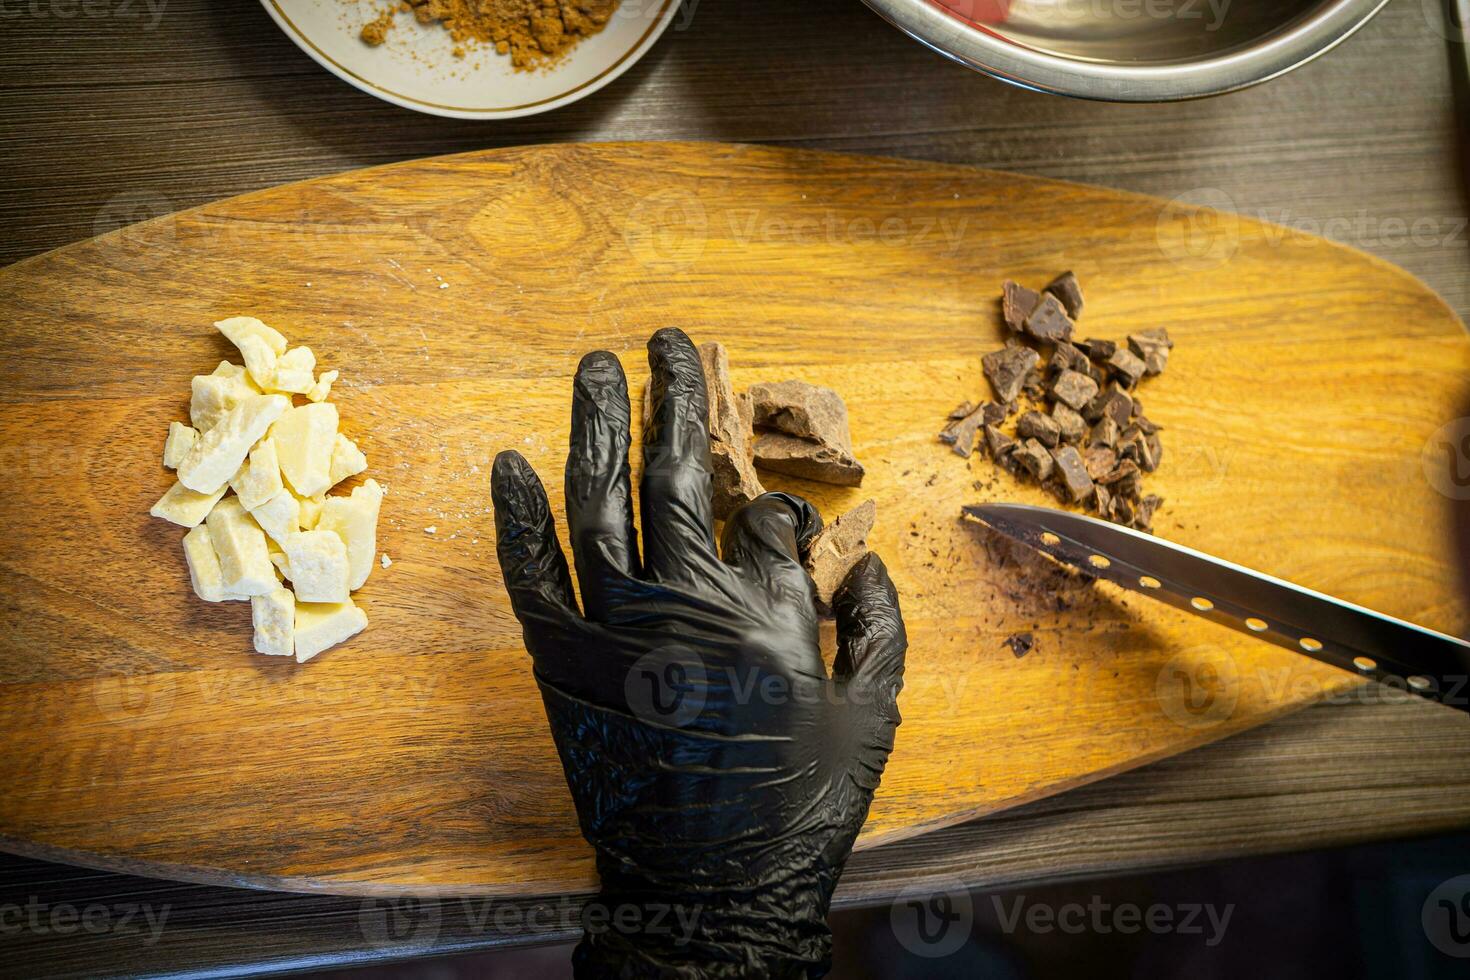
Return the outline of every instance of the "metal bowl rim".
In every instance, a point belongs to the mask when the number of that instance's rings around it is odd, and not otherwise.
[[[1306,16],[1290,28],[1230,52],[1167,64],[1135,65],[1070,58],[1036,51],[967,23],[932,0],[864,0],[874,10],[899,29],[944,56],[1005,81],[1037,91],[1103,101],[1136,102],[1174,101],[1223,94],[1275,78],[1329,51],[1367,23],[1389,0],[1335,0]]]

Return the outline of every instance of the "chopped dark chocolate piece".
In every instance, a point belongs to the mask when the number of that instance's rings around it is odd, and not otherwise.
[[[1146,435],[1139,430],[1133,437],[1129,445],[1137,448],[1134,457],[1143,471],[1148,472],[1156,471],[1161,460],[1162,452],[1161,443],[1157,435]]]
[[[1117,385],[1111,385],[1107,390],[1094,397],[1082,410],[1085,419],[1094,423],[1106,416],[1112,418],[1120,428],[1129,424],[1133,404],[1131,396]]]
[[[798,380],[753,385],[748,392],[752,403],[754,424],[765,431],[758,432],[754,450],[756,465],[775,472],[842,486],[860,486],[865,471],[853,454],[845,404],[837,392]]]
[[[1056,464],[1047,448],[1035,438],[1028,438],[1014,449],[1010,455],[1028,473],[1038,482],[1045,482],[1052,474]]]
[[[775,472],[810,480],[842,486],[860,486],[864,475],[864,469],[849,451],[778,432],[763,432],[758,434],[754,446],[754,458],[757,466]]]
[[[1034,635],[1028,632],[1014,634],[1003,641],[1003,646],[1008,646],[1016,659],[1024,658],[1035,646]]]
[[[1046,343],[1054,343],[1070,340],[1074,326],[1061,302],[1052,294],[1044,294],[1034,310],[1027,318],[1024,325],[1025,332],[1039,341]]]
[[[1136,477],[1139,472],[1137,465],[1131,461],[1120,459],[1117,465],[1112,472],[1100,478],[1097,482],[1112,486],[1119,484],[1128,479]]]
[[[1092,428],[1089,438],[1089,446],[1116,447],[1120,434],[1120,428],[1113,416],[1103,415]]]
[[[1040,299],[1040,294],[1008,279],[1003,285],[1002,308],[1004,321],[1012,331],[1019,333],[1023,330],[1025,321],[1031,315]]]
[[[1058,423],[1051,417],[1034,410],[1023,414],[1017,423],[1017,435],[1023,439],[1035,439],[1048,448],[1054,448],[1060,443],[1061,435]]]
[[[1135,514],[1134,507],[1129,500],[1122,496],[1115,494],[1112,500],[1112,510],[1111,519],[1120,524],[1131,527]]]
[[[1168,339],[1167,332],[1159,331],[1147,331],[1127,336],[1130,351],[1144,362],[1146,374],[1150,376],[1160,375],[1165,369],[1172,344]]]
[[[1009,455],[1016,445],[1016,440],[1005,434],[995,426],[986,424],[983,428],[986,446],[991,458],[1000,463],[1002,458]]]
[[[982,366],[999,402],[1008,403],[1015,401],[1020,394],[1029,374],[1040,361],[1039,355],[1028,347],[1008,347],[985,355],[982,359]]]
[[[1006,419],[1009,413],[1007,407],[995,402],[984,402],[980,407],[984,425],[998,425]]]
[[[971,414],[976,408],[973,403],[966,400],[949,413],[948,418],[951,420],[960,420],[965,418]]]
[[[950,444],[954,452],[963,457],[971,456],[978,431],[983,422],[983,413],[977,409],[966,418],[953,423],[940,433],[940,439]]]
[[[1084,460],[1089,476],[1095,481],[1101,481],[1114,471],[1118,463],[1118,456],[1112,449],[1104,446],[1094,446],[1087,449],[1084,454]]]
[[[1132,526],[1138,530],[1152,532],[1152,520],[1154,515],[1163,502],[1162,498],[1156,495],[1147,495],[1139,502]]]
[[[1097,362],[1106,363],[1118,349],[1118,345],[1115,341],[1090,338],[1079,343],[1079,348],[1092,360]]]
[[[1111,370],[1115,379],[1130,389],[1134,387],[1145,372],[1146,366],[1142,360],[1130,352],[1120,349],[1111,356],[1106,363]]]
[[[1163,428],[1154,423],[1141,413],[1140,408],[1140,403],[1135,400],[1134,408],[1135,412],[1131,423],[1147,435],[1154,435]]]
[[[1084,501],[1092,494],[1094,486],[1082,457],[1074,446],[1064,446],[1052,452],[1058,473],[1070,499],[1074,503]]]
[[[830,614],[834,594],[852,569],[868,552],[866,540],[874,525],[876,516],[876,502],[867,500],[822,529],[812,541],[803,563],[815,585],[817,609],[824,615]]]
[[[1078,411],[1061,402],[1057,402],[1052,407],[1052,419],[1057,424],[1063,443],[1077,444],[1082,441],[1087,431],[1087,424]]]
[[[749,398],[735,393],[730,379],[728,353],[718,342],[706,342],[698,348],[706,384],[713,488],[712,501],[714,516],[720,520],[726,519],[739,507],[765,492],[753,468],[751,458],[752,410]],[[645,414],[651,414],[651,386],[645,391]]]
[[[841,449],[850,454],[852,449],[846,408],[841,396],[831,389],[800,381],[753,384],[748,391],[752,401],[754,426],[767,429]]]
[[[1080,317],[1084,308],[1084,299],[1077,279],[1072,271],[1067,271],[1057,277],[1044,288],[1043,292],[1054,296],[1061,301],[1069,316],[1074,320]]]
[[[1031,370],[1025,379],[1022,390],[1027,396],[1036,401],[1042,400],[1046,393],[1043,375],[1040,370]]]
[[[1095,484],[1094,491],[1094,505],[1098,513],[1105,518],[1110,517],[1112,506],[1112,496],[1107,487],[1101,484]]]
[[[1101,385],[1103,379],[1100,371],[1079,348],[1065,341],[1057,344],[1048,366],[1052,374],[1058,374],[1066,370],[1071,370],[1085,375]]]
[[[1051,386],[1051,394],[1055,400],[1079,411],[1084,408],[1093,397],[1098,394],[1099,385],[1086,375],[1072,370],[1064,370],[1057,377]]]

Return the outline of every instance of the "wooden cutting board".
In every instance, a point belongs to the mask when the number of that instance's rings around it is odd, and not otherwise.
[[[1042,797],[1233,733],[1358,683],[1354,677],[1104,587],[1093,589],[1002,550],[958,516],[962,504],[991,498],[1043,502],[1041,493],[935,442],[947,411],[985,392],[979,356],[1000,344],[995,297],[1005,276],[1035,285],[1070,267],[1086,286],[1085,337],[1165,325],[1178,342],[1168,373],[1143,389],[1149,416],[1167,426],[1165,463],[1148,485],[1167,499],[1156,529],[1170,538],[1448,632],[1470,625],[1454,591],[1445,496],[1435,491],[1436,431],[1470,402],[1470,344],[1449,308],[1402,270],[1320,239],[1143,197],[970,168],[714,144],[548,146],[429,160],[287,186],[143,223],[0,271],[0,518],[10,541],[0,556],[0,845],[19,852],[167,876],[323,892],[534,894],[588,889],[595,882],[496,565],[486,475],[497,450],[519,448],[546,478],[558,513],[572,369],[587,349],[617,351],[637,388],[646,376],[645,337],[669,323],[729,347],[737,385],[799,377],[842,392],[868,481],[857,491],[770,477],[768,486],[808,494],[829,518],[870,496],[879,502],[874,542],[897,580],[912,641],[898,744],[859,847],[866,847]],[[188,588],[178,529],[146,515],[171,478],[158,461],[168,421],[185,417],[189,379],[234,353],[210,323],[233,313],[261,316],[344,374],[334,397],[388,492],[379,545],[393,560],[360,593],[370,630],[304,667],[251,653],[248,605],[199,603]],[[1016,630],[1035,631],[1036,650],[1019,660],[1001,642]]]

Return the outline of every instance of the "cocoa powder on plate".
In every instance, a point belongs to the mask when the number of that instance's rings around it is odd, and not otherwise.
[[[461,57],[467,45],[491,45],[498,53],[509,56],[515,70],[532,70],[552,65],[584,39],[601,32],[617,9],[621,0],[405,0],[384,9],[377,18],[363,27],[360,38],[373,47],[385,42],[398,13],[411,14],[423,25],[441,24],[456,43],[454,54]]]

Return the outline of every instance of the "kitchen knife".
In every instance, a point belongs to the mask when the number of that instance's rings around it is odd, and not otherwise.
[[[1429,630],[1137,531],[1083,515],[1034,506],[1002,503],[964,507],[965,516],[1059,561],[1117,585],[1337,667],[1470,713],[1470,644],[1455,637]]]

